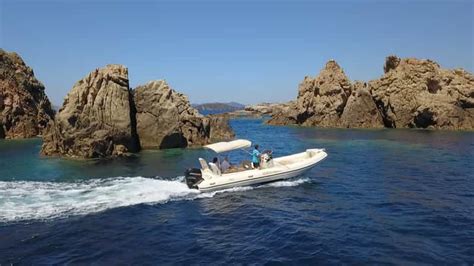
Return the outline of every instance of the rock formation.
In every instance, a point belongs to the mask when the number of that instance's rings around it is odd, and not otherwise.
[[[353,91],[350,96],[345,106],[342,114],[340,120],[340,126],[350,128],[383,128],[384,126],[382,117],[368,89],[366,84],[361,82],[356,82],[353,87]]]
[[[128,69],[120,65],[107,65],[106,67],[93,71],[84,78],[76,83],[65,99],[63,105],[56,116],[54,122],[50,123],[42,147],[42,155],[64,155],[69,157],[90,158],[107,157],[115,155],[120,155],[127,152],[134,152],[139,150],[136,132],[133,104],[128,79]]]
[[[36,79],[32,69],[26,65],[19,55],[13,52],[9,53],[0,48],[0,138],[9,138],[9,139],[34,137],[42,134],[49,121],[54,117],[54,112],[48,99],[44,91],[45,89],[42,83]]]
[[[411,58],[401,59],[391,55],[386,60],[384,69],[385,73],[380,79],[369,82],[368,86],[376,103],[382,114],[385,126],[396,128],[425,128],[464,129],[474,129],[474,76],[463,69],[449,70],[442,69],[438,64],[430,60],[420,60]]]
[[[351,84],[340,67],[333,61],[329,61],[319,75],[315,79],[306,77],[299,87],[299,94],[295,105],[274,115],[267,123],[271,124],[295,124],[325,127],[349,127],[376,128],[380,127],[401,128],[432,128],[455,129],[474,129],[474,76],[468,72],[460,69],[452,70],[444,70],[435,62],[428,60],[420,60],[411,58],[401,59],[395,56],[388,56],[384,66],[385,74],[379,79],[371,81],[367,84],[359,82]]]
[[[229,124],[229,120],[227,117],[223,117],[210,115],[206,119],[210,120],[209,121],[210,130],[209,135],[209,142],[212,143],[220,141],[227,141],[232,139],[236,136],[235,135],[232,129]]]
[[[134,91],[134,100],[136,105],[137,115],[137,131],[140,137],[140,143],[143,148],[171,148],[201,145],[207,144],[209,136],[209,121],[199,114],[198,111],[191,106],[186,96],[171,89],[165,81],[160,80],[158,81],[152,81],[142,86],[138,86]]]
[[[254,113],[264,115],[270,115],[281,112],[284,109],[293,104],[293,102],[288,102],[286,103],[262,103],[254,105],[250,105],[245,107],[245,110]]]
[[[351,83],[340,66],[334,60],[330,60],[321,71],[316,78],[305,77],[299,88],[296,106],[298,113],[297,120],[299,124],[310,126],[331,127],[335,127],[339,125],[339,119],[342,114],[345,105],[351,93],[352,87]]]
[[[173,90],[163,81],[152,81],[131,91],[129,87],[128,70],[120,65],[109,65],[101,69],[96,69],[83,79],[76,83],[66,98],[54,121],[49,124],[42,148],[42,155],[61,155],[80,158],[99,158],[123,155],[132,152],[137,152],[141,148],[157,148],[161,149],[204,145],[216,140],[228,139],[233,137],[233,133],[228,124],[228,120],[204,117],[198,113],[196,109],[192,108],[186,96]]]
[[[291,101],[284,103],[263,103],[252,105],[245,106],[245,109],[222,113],[217,115],[222,117],[233,118],[261,118],[265,116],[275,115],[283,111],[289,109],[287,108],[295,103]]]

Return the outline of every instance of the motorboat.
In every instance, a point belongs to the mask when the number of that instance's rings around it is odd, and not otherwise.
[[[323,149],[308,149],[303,152],[277,158],[273,158],[272,151],[265,151],[261,153],[260,167],[255,168],[249,163],[244,163],[238,166],[233,166],[223,173],[216,163],[208,163],[203,158],[199,158],[200,168],[191,168],[185,171],[185,181],[189,188],[197,189],[203,192],[225,189],[242,186],[246,186],[277,181],[292,178],[298,176],[311,169],[318,163],[327,157],[327,152]],[[220,142],[204,146],[204,148],[211,150],[218,154],[240,149],[245,149],[251,147],[251,141],[243,139],[239,139],[227,142]]]

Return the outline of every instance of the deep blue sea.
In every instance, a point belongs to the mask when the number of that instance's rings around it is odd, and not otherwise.
[[[188,189],[182,181],[185,168],[198,166],[197,157],[210,159],[213,155],[202,149],[177,149],[158,151],[145,151],[131,158],[100,161],[74,161],[55,158],[43,158],[38,155],[42,140],[0,141],[0,264],[161,264],[166,263],[189,264],[391,264],[402,265],[425,264],[474,265],[474,132],[429,131],[425,130],[354,130],[269,126],[256,119],[238,119],[231,123],[238,137],[249,139],[263,147],[274,150],[275,157],[302,151],[308,148],[325,148],[329,156],[305,175],[291,180],[252,187],[244,187],[209,193],[202,193]],[[237,152],[231,155],[231,160],[245,159],[248,155]]]

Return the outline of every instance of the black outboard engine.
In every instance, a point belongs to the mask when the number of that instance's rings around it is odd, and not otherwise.
[[[190,168],[185,171],[185,178],[187,186],[191,189],[198,189],[197,185],[203,180],[202,175],[201,169],[195,168]]]

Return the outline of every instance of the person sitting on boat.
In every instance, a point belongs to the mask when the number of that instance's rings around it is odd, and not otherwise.
[[[228,157],[227,156],[225,157],[224,158],[220,165],[221,171],[223,173],[227,171],[230,167],[231,166],[228,160]]]
[[[260,166],[260,155],[261,155],[258,149],[259,149],[259,145],[255,145],[252,154],[252,162],[253,168],[259,168]]]
[[[219,161],[217,157],[214,157],[212,161],[212,163],[216,165],[218,169],[219,168],[220,170],[220,165]]]

